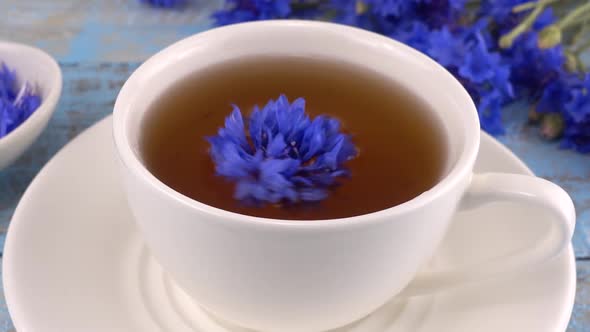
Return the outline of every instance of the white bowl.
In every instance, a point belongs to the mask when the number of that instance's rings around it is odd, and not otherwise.
[[[4,62],[9,68],[16,71],[18,83],[28,82],[35,86],[42,99],[41,105],[27,120],[14,130],[0,139],[0,171],[18,158],[39,136],[47,124],[54,111],[62,90],[62,74],[59,66],[53,58],[42,50],[22,44],[0,41],[0,63]]]

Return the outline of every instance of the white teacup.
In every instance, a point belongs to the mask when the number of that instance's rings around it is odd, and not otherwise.
[[[471,98],[458,81],[444,69],[426,56],[409,47],[374,33],[335,24],[298,21],[268,21],[242,24],[211,30],[178,42],[150,58],[129,78],[117,98],[114,114],[114,135],[118,153],[124,165],[124,179],[129,203],[147,244],[156,258],[184,290],[206,309],[231,323],[261,331],[321,331],[341,326],[365,316],[401,292],[411,295],[472,281],[545,261],[559,253],[570,242],[575,222],[574,206],[566,192],[550,182],[530,176],[503,174],[473,174],[473,167],[479,149],[480,129],[477,113]],[[221,62],[256,55],[293,55],[324,58],[353,63],[384,74],[424,99],[441,123],[449,143],[446,176],[430,190],[403,204],[371,214],[335,220],[302,221],[274,220],[241,215],[212,207],[186,197],[163,184],[145,168],[138,148],[142,130],[142,122],[150,105],[170,86],[190,74]],[[448,267],[442,271],[416,275],[421,266],[435,253],[457,209],[498,200],[513,201],[546,211],[553,216],[554,226],[545,239],[536,246],[509,257],[502,257],[473,266]]]

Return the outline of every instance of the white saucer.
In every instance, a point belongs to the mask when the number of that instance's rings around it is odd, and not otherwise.
[[[111,120],[110,116],[79,136],[50,161],[35,179],[21,200],[10,225],[4,254],[3,275],[6,298],[17,331],[57,332],[156,331],[244,332],[240,329],[225,326],[206,314],[184,294],[150,257],[136,231],[120,185],[111,135]],[[560,257],[534,269],[410,300],[394,300],[367,318],[338,332],[396,332],[401,331],[436,332],[523,332],[565,332],[573,305],[575,288],[575,262],[571,245]],[[545,231],[543,216],[535,211],[527,211],[508,204],[500,204],[465,213],[460,213],[434,262],[439,265],[460,262],[476,262],[489,255],[512,251],[530,244]],[[531,173],[511,152],[483,133],[481,151],[476,170]],[[488,223],[473,222],[477,219],[489,219]]]

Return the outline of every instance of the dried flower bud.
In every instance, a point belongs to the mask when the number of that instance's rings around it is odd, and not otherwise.
[[[580,62],[577,56],[571,53],[567,52],[565,54],[565,66],[568,72],[575,73],[581,71]]]
[[[539,48],[544,49],[551,48],[556,46],[561,43],[562,39],[562,31],[556,24],[545,27],[539,34],[538,45]]]
[[[368,8],[368,6],[364,1],[358,0],[356,2],[356,13],[357,15],[361,15],[367,12]]]
[[[543,116],[541,124],[541,134],[545,139],[552,140],[559,138],[562,134],[564,129],[564,124],[565,126],[564,120],[561,114],[557,113],[548,113]]]

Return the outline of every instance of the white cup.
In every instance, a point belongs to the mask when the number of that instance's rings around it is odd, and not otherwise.
[[[114,114],[114,134],[117,150],[123,166],[128,200],[145,241],[160,264],[193,299],[214,314],[236,325],[263,331],[284,332],[321,331],[345,325],[365,316],[402,291],[407,296],[473,281],[552,259],[570,242],[575,222],[574,206],[566,192],[556,185],[536,177],[498,173],[474,174],[473,169],[479,147],[480,131],[477,113],[471,98],[458,81],[442,67],[414,49],[377,34],[336,24],[299,21],[267,21],[242,24],[215,29],[185,39],[156,54],[137,69],[125,84],[117,98]],[[433,188],[406,203],[371,214],[334,220],[305,221],[275,220],[241,215],[209,206],[182,195],[161,182],[145,168],[139,149],[143,120],[150,105],[170,86],[190,74],[221,62],[259,55],[293,55],[324,58],[353,63],[381,73],[422,97],[442,125],[449,144],[446,174]],[[483,262],[476,266],[457,266],[417,275],[419,269],[436,251],[457,209],[499,200],[512,201],[545,211],[553,217],[554,227],[537,246],[512,255]]]

